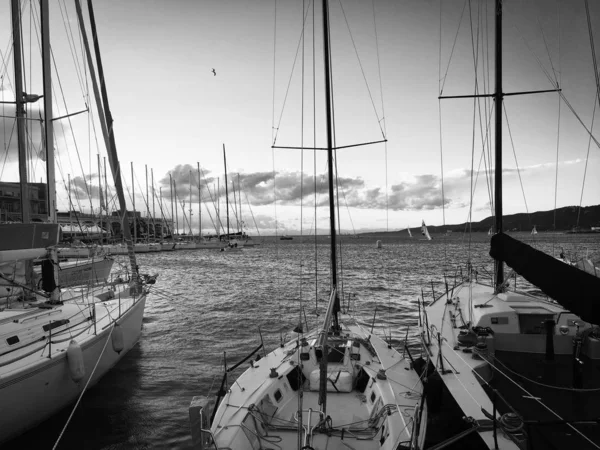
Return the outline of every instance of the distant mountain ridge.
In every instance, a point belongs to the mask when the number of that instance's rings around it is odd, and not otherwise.
[[[559,208],[555,210],[533,212],[529,214],[525,213],[521,213],[510,215],[505,215],[503,218],[504,231],[531,231],[534,225],[538,232],[549,231],[569,231],[578,226],[581,231],[589,231],[592,226],[596,227],[600,226],[600,204],[586,207],[570,206]],[[461,224],[438,226],[427,226],[429,232],[442,233],[447,231],[458,232],[468,230],[466,222]],[[470,229],[475,232],[487,232],[494,223],[496,218],[490,216],[478,222],[471,222]],[[415,227],[410,230],[416,232],[420,230],[420,227]]]

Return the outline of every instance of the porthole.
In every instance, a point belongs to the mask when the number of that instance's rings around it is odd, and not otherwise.
[[[278,389],[277,389],[274,394],[274,398],[276,402],[279,402],[282,398],[283,396],[280,390]]]
[[[19,339],[17,335],[10,337],[6,339],[6,341],[8,344],[9,345],[13,345],[18,343],[19,341]]]

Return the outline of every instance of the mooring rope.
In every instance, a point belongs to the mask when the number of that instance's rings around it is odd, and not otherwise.
[[[83,396],[86,391],[89,384],[92,379],[96,369],[102,357],[110,339],[116,324],[116,322],[114,322],[109,334],[108,335],[101,353],[79,397],[61,432],[54,445],[52,450],[56,449],[74,414]]]

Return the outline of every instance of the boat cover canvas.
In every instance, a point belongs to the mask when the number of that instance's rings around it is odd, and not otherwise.
[[[542,252],[503,233],[492,236],[491,243],[490,256],[499,261],[503,261],[516,272],[564,307],[586,321],[593,324],[600,324],[600,278],[594,276]]]

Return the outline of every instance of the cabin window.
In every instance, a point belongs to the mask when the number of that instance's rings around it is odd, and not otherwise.
[[[336,345],[330,348],[330,350],[328,356],[328,362],[333,363],[343,363],[344,359],[346,346],[342,344],[343,345]]]
[[[276,402],[280,402],[283,396],[280,390],[278,389],[277,389],[274,394],[274,398]]]
[[[295,366],[294,369],[287,373],[286,377],[289,383],[289,384],[293,391],[298,391],[299,387],[303,385],[306,380],[306,377],[298,366]]]
[[[361,368],[356,378],[355,384],[355,388],[358,392],[363,393],[364,393],[367,387],[370,378],[369,376],[362,367]]]
[[[375,392],[372,392],[370,397],[371,403],[374,403],[376,398],[376,396]]]
[[[493,324],[504,325],[509,323],[509,318],[507,317],[491,317],[491,324]]]
[[[328,363],[343,363],[345,354],[346,347],[344,343],[340,345],[335,345],[328,348]],[[323,352],[322,353],[322,348],[315,348],[315,355],[318,363],[321,361]]]
[[[545,327],[544,322],[547,320],[553,320],[554,316],[553,315],[539,314],[519,314],[519,322],[521,334],[545,334]]]
[[[8,344],[9,345],[13,345],[19,342],[19,340],[18,336],[13,336],[8,338],[7,337],[6,341]]]
[[[70,323],[69,319],[63,319],[59,320],[53,321],[48,324],[47,324],[42,327],[44,331],[48,331],[53,329],[64,325]]]

